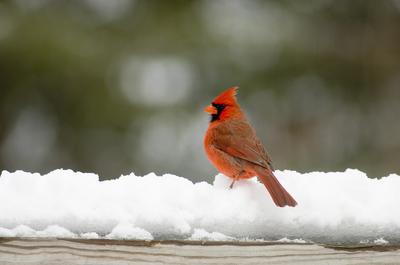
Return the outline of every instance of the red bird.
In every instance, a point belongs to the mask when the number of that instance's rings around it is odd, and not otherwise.
[[[247,120],[238,103],[236,97],[238,87],[233,87],[219,94],[210,105],[205,108],[205,111],[211,115],[211,120],[205,136],[204,143],[205,150],[209,159],[218,171],[229,177],[233,180],[229,188],[232,188],[236,180],[250,178],[256,176],[261,180],[269,192],[275,204],[280,207],[289,206],[295,207],[298,204],[279,182],[272,172],[273,169],[271,161],[261,142],[256,135],[255,131]]]

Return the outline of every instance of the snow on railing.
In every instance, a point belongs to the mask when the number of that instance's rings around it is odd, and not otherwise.
[[[366,174],[357,170],[348,169],[344,172],[315,172],[303,174],[287,170],[274,172],[282,184],[298,202],[298,207],[276,207],[263,185],[255,179],[238,181],[233,189],[229,189],[230,180],[221,174],[216,176],[213,185],[205,182],[194,183],[187,179],[169,174],[158,176],[152,173],[142,177],[132,174],[112,180],[100,181],[98,175],[91,173],[82,173],[69,170],[56,170],[44,175],[19,171],[12,173],[3,171],[0,177],[0,236],[68,237],[128,239],[251,240],[289,240],[298,239],[322,242],[373,242],[379,238],[383,242],[400,242],[400,176],[394,174],[378,179],[368,178]]]

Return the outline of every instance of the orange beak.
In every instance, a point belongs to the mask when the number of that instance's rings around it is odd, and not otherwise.
[[[206,112],[212,115],[213,114],[217,114],[218,112],[216,108],[214,106],[210,105],[208,106],[203,110]]]

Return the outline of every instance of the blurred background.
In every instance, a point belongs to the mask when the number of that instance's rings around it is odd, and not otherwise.
[[[349,167],[361,169],[373,177],[400,171],[400,1],[339,0],[297,1],[219,0],[188,1],[119,0],[10,0],[0,2],[0,169],[12,171],[19,169],[46,173],[53,169],[61,168],[98,173],[104,180],[132,172],[141,175],[151,172],[176,174],[197,181],[212,181],[216,172],[204,155],[202,141],[209,119],[202,109],[222,90],[235,85],[240,85],[239,100],[273,159],[275,168],[302,171],[340,171]]]

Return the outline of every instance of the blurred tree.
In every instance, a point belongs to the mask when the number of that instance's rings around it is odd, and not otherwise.
[[[202,136],[207,125],[207,118],[202,109],[219,91],[233,85],[241,85],[240,100],[272,155],[276,168],[288,168],[301,171],[320,170],[342,170],[348,167],[358,168],[378,177],[400,169],[400,126],[397,120],[400,113],[400,1],[278,1],[236,0],[200,1],[88,0],[82,1],[12,0],[0,2],[0,168],[10,170],[20,169],[43,172],[60,167],[99,173],[104,179],[133,171],[141,175],[152,170],[158,173],[169,172],[186,176],[194,180],[211,180],[215,171],[202,154]]]

